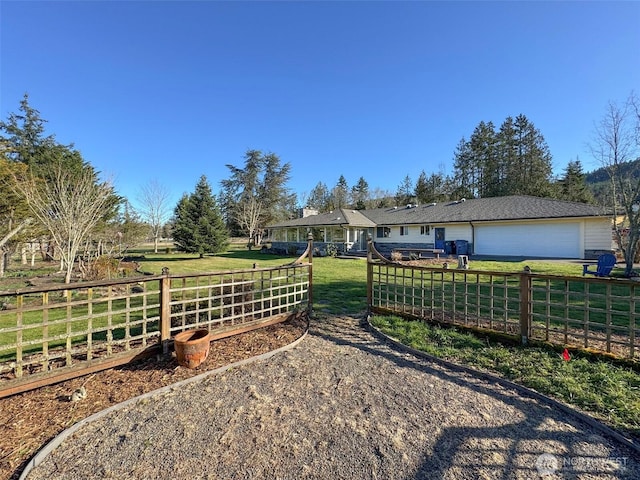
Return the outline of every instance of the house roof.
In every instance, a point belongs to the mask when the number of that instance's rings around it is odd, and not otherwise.
[[[506,196],[445,202],[436,204],[415,205],[368,210],[354,210],[342,209],[333,212],[286,221],[271,225],[269,227],[281,227],[346,225],[354,227],[374,227],[378,225],[435,224],[495,221],[597,217],[609,215],[609,211],[603,207],[554,199],[528,196]]]
[[[278,227],[293,227],[300,226],[309,227],[330,226],[334,225],[336,226],[345,225],[353,227],[376,227],[375,223],[370,219],[363,215],[364,211],[345,209],[339,209],[332,212],[304,217],[276,223],[268,226],[269,228]]]
[[[553,199],[529,196],[507,196],[444,202],[437,204],[430,204],[371,210],[362,213],[379,225],[388,225],[440,223],[448,223],[519,220],[600,217],[608,214],[603,207]]]

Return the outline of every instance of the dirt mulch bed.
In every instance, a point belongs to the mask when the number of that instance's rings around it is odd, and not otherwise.
[[[289,351],[146,397],[83,425],[64,441],[29,474],[29,480],[81,478],[240,479],[405,479],[432,478],[457,480],[507,478],[578,478],[585,479],[640,478],[640,456],[587,423],[509,385],[398,350],[362,328],[358,319],[333,317],[313,320],[311,331],[304,341]]]
[[[302,320],[293,320],[213,342],[210,353],[206,361],[195,370],[180,367],[174,357],[153,357],[124,366],[6,398],[0,400],[0,479],[17,479],[29,459],[45,444],[62,431],[88,416],[128,399],[216,368],[271,351],[293,342],[303,334],[306,328],[306,322]],[[70,394],[84,385],[88,395],[83,401],[69,402]]]

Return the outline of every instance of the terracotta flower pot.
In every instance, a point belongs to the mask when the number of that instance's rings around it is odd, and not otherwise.
[[[174,346],[178,363],[183,366],[193,369],[200,365],[207,357],[210,349],[210,335],[208,330],[204,329],[186,331],[178,334],[174,338]]]

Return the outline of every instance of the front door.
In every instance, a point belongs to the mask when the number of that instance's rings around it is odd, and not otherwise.
[[[435,241],[434,248],[439,249],[445,249],[445,228],[436,228],[435,227],[434,232]]]
[[[368,233],[368,229],[361,229],[359,232],[359,250],[363,251],[367,251]]]

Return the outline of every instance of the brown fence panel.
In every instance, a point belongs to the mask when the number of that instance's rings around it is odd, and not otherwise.
[[[409,266],[381,263],[368,263],[370,311],[392,313],[427,319],[433,321],[490,329],[516,335],[520,332],[520,310],[518,274],[464,270],[455,270],[429,267]]]
[[[170,275],[167,269],[162,276],[140,277],[116,281],[69,284],[45,288],[29,288],[11,292],[0,292],[0,376],[0,397],[26,390],[32,385],[38,386],[94,371],[129,361],[137,355],[143,355],[161,345],[164,353],[168,352],[170,341],[175,334],[191,328],[208,328],[216,339],[284,320],[311,308],[311,263],[304,263],[302,257],[295,262],[285,266],[187,275]]]
[[[640,291],[640,285],[634,281],[596,278],[531,275],[531,298],[532,319],[531,324],[532,338],[540,339],[565,345],[597,350],[623,357],[638,358],[638,334],[640,330],[640,307],[637,301]]]
[[[381,256],[370,243],[367,274],[369,311],[376,313],[396,314],[470,327],[484,328],[518,337],[525,345],[530,338],[570,346],[596,350],[633,359],[638,358],[640,331],[640,284],[634,281],[603,278],[569,277],[531,274],[530,272],[512,273],[426,267],[392,262]]]

